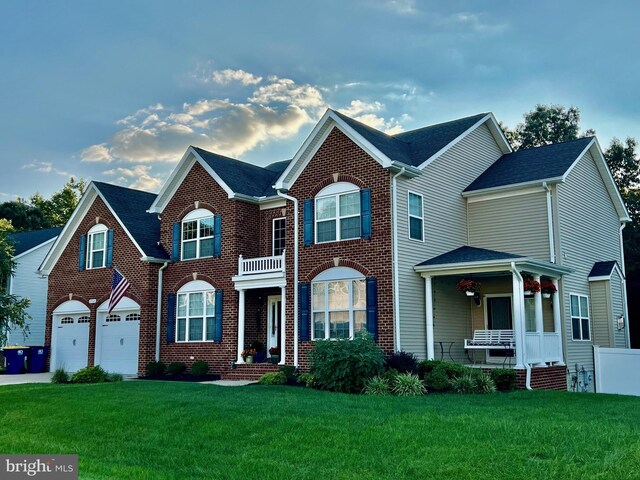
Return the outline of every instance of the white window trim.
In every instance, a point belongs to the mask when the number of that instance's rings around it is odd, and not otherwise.
[[[200,234],[200,222],[204,219],[213,218],[214,214],[210,211],[206,209],[197,209],[188,213],[181,221],[180,236],[180,256],[182,261],[196,260],[202,258],[210,258],[214,255],[201,256],[200,252],[202,240],[213,239],[215,231],[211,236],[201,237]],[[184,227],[185,223],[193,222],[196,221],[196,236],[194,239],[184,240]],[[185,242],[195,242],[196,246],[196,256],[192,258],[184,259],[184,246]],[[214,230],[215,226],[212,226],[212,230]]]
[[[103,224],[97,224],[91,228],[88,232],[87,237],[86,269],[97,269],[106,267],[107,243],[107,236],[108,228]],[[104,234],[103,248],[94,250],[92,249],[93,241],[93,237],[100,234]],[[103,261],[102,265],[97,266],[93,266],[93,253],[97,252],[102,251],[103,255],[102,257]]]
[[[213,296],[213,316],[215,319],[215,288],[206,282],[198,280],[189,283],[185,285],[178,291],[176,296],[175,325],[175,339],[176,343],[214,343],[216,340],[207,340],[207,327],[206,302],[206,294],[211,292]],[[203,324],[203,340],[189,340],[189,329],[191,316],[189,314],[190,303],[189,298],[191,294],[203,293],[203,312],[202,316]],[[180,295],[187,295],[186,313],[186,317],[178,316],[179,299]],[[179,319],[185,319],[185,340],[178,340],[178,329]]]
[[[574,342],[579,342],[592,343],[592,335],[593,334],[590,316],[590,307],[589,296],[583,294],[573,293],[569,292],[569,314],[571,329],[571,340]],[[573,316],[571,309],[571,299],[572,295],[578,297],[578,306],[581,311],[580,297],[583,297],[587,299],[587,316]],[[580,338],[578,339],[573,338],[573,318],[579,318]],[[582,327],[582,319],[587,319],[589,327],[589,339],[584,339]],[[584,312],[580,311],[579,313],[581,314]]]
[[[408,238],[413,241],[424,243],[425,239],[424,228],[424,198],[421,194],[411,191],[407,191],[407,218]],[[411,214],[410,207],[410,199],[411,195],[414,195],[420,197],[421,205],[421,210],[422,216],[419,217]],[[416,239],[411,236],[411,218],[415,218],[420,220],[422,225],[421,234],[422,239]]]
[[[314,198],[314,242],[317,244],[322,244],[342,241],[355,240],[362,237],[362,231],[359,236],[342,239],[340,225],[342,220],[358,217],[360,218],[362,214],[362,206],[361,204],[359,214],[355,214],[340,216],[340,204],[339,200],[341,196],[348,194],[359,193],[361,189],[357,185],[347,182],[336,182],[322,189]],[[335,197],[336,213],[335,217],[318,220],[317,216],[318,210],[318,201],[326,198]],[[332,240],[318,241],[318,223],[329,221],[336,221],[336,238]]]
[[[276,257],[275,248],[275,231],[276,233],[275,225],[276,221],[283,220],[284,220],[285,224],[285,249],[286,247],[286,217],[278,217],[273,219],[272,220],[272,255]]]

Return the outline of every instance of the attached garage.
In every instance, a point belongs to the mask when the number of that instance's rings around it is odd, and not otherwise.
[[[87,366],[88,360],[90,314],[89,308],[81,302],[74,300],[70,300],[57,307],[53,312],[52,317],[51,370],[62,368],[69,372],[74,372]]]
[[[135,375],[138,371],[138,362],[140,319],[140,306],[133,300],[127,297],[123,297],[109,315],[108,310],[108,300],[97,308],[95,364],[100,366],[107,372]]]

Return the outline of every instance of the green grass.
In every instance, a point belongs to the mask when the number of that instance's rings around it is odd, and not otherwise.
[[[359,479],[397,479],[450,478],[491,479],[608,478],[640,478],[640,398],[554,392],[519,392],[491,395],[431,395],[415,398],[353,396],[290,387],[260,386],[228,388],[209,385],[163,382],[125,382],[94,385],[22,385],[0,387],[0,453],[45,454],[78,453],[80,464],[80,478],[129,479]]]

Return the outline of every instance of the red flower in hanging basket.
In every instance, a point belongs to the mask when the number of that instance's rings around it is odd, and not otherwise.
[[[549,281],[543,281],[541,284],[541,290],[543,294],[553,294],[557,292],[557,289],[553,282]]]
[[[533,293],[540,292],[541,288],[541,283],[533,279],[525,279],[524,282],[524,291],[527,291]]]
[[[481,283],[470,279],[462,279],[457,282],[456,287],[459,291],[476,293],[480,291]]]

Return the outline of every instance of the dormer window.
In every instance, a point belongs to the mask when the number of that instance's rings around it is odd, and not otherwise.
[[[315,196],[315,221],[316,243],[330,242],[357,238],[361,237],[361,220],[360,189],[355,185],[345,182],[337,182],[326,187]]]
[[[212,257],[214,254],[214,217],[213,213],[205,209],[197,209],[186,215],[182,221],[181,259],[184,260],[207,257]]]
[[[108,230],[106,226],[102,224],[98,224],[91,228],[88,233],[88,243],[86,265],[87,263],[87,269],[93,269],[105,267],[107,252],[107,232]]]

